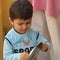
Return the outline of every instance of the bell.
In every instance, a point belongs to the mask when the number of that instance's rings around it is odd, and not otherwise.
[[[37,56],[40,50],[38,46],[37,46],[33,48],[29,55],[29,56],[28,60],[37,60]]]

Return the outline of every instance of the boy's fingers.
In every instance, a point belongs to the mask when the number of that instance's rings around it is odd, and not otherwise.
[[[25,59],[28,60],[29,54],[27,53],[25,53]]]
[[[40,43],[38,46],[38,48],[39,48],[43,51],[47,51],[48,49],[48,45],[44,43]]]
[[[29,56],[29,54],[25,52],[22,53],[20,58],[22,59],[20,60],[27,60]]]

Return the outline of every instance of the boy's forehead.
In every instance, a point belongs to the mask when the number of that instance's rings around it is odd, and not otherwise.
[[[18,22],[31,22],[31,19],[23,20],[25,19],[16,19],[13,21]]]

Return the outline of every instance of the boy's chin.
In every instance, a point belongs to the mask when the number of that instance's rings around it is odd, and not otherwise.
[[[27,32],[25,30],[24,32],[20,32],[20,34],[23,34]]]

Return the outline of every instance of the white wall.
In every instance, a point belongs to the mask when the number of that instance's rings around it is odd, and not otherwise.
[[[35,11],[33,14],[32,24],[32,28],[39,31],[46,39],[50,41],[50,38],[47,26],[46,21],[45,15],[43,11]],[[36,60],[50,60],[49,52],[48,54],[44,52],[40,51],[38,55],[38,59]]]
[[[33,18],[32,21],[33,19],[32,24],[32,28],[39,31],[45,38],[51,42],[51,48],[49,53],[48,54],[40,51],[40,52],[38,56],[38,60],[41,60],[39,59],[44,60],[60,60],[60,56],[59,58],[60,54],[60,49],[59,44],[60,46],[60,13],[56,19],[55,19],[51,17],[47,17],[47,20],[44,12],[45,11],[35,11],[33,15]]]

